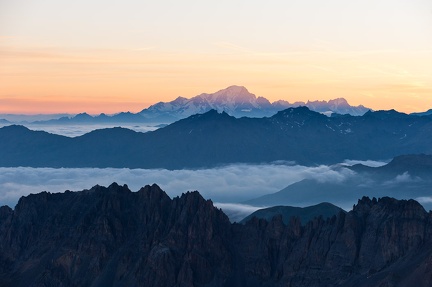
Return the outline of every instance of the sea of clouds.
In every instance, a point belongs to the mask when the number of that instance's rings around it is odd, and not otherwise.
[[[55,193],[67,190],[78,191],[85,189],[89,189],[95,185],[107,186],[114,182],[121,184],[127,184],[132,191],[136,191],[146,185],[156,183],[171,197],[180,196],[183,192],[198,190],[203,197],[211,200],[229,216],[232,221],[238,221],[255,211],[264,207],[259,207],[242,204],[242,202],[268,194],[277,192],[293,183],[306,179],[312,179],[322,183],[341,183],[354,177],[356,173],[345,167],[357,164],[362,164],[373,167],[380,167],[389,161],[375,161],[347,160],[342,163],[331,166],[322,165],[311,167],[297,165],[284,161],[267,164],[250,165],[246,164],[234,164],[216,168],[206,169],[193,169],[173,170],[159,169],[73,168],[32,168],[28,167],[6,168],[0,167],[0,206],[7,205],[14,207],[21,196],[44,191]],[[27,128],[34,130],[42,130],[50,133],[73,137],[79,136],[97,129],[110,128],[118,126],[140,132],[154,131],[161,126],[157,124],[89,124],[85,125],[77,124],[41,124],[23,123]],[[383,187],[418,181],[406,172],[389,181],[382,183]],[[432,197],[424,196],[416,198],[419,202],[432,208]],[[358,186],[367,186],[376,183],[365,177]],[[349,210],[354,202],[348,201],[342,208]],[[41,115],[36,115],[34,120],[47,120]],[[18,121],[20,116],[6,119],[12,121]],[[1,127],[9,124],[0,125]]]
[[[259,207],[246,206],[240,203],[263,195],[276,192],[289,185],[304,179],[314,179],[321,182],[341,182],[352,176],[353,172],[346,168],[339,166],[319,166],[311,167],[281,163],[256,165],[238,164],[216,168],[206,169],[193,169],[171,170],[162,169],[94,168],[36,168],[24,167],[10,168],[0,167],[0,205],[7,205],[14,207],[21,196],[44,191],[55,193],[67,190],[78,191],[90,188],[97,184],[107,186],[114,182],[121,184],[127,184],[132,191],[136,191],[146,185],[156,183],[171,197],[180,196],[183,192],[198,190],[204,198],[210,199],[220,208],[229,213],[231,218],[239,219],[255,211]]]
[[[62,135],[70,137],[74,137],[82,135],[98,129],[103,129],[107,128],[120,127],[125,128],[139,132],[144,132],[153,131],[158,129],[157,124],[99,124],[77,125],[72,124],[70,125],[66,125],[44,124],[25,124],[25,126],[32,130],[39,130],[54,134]]]
[[[235,164],[222,167],[207,169],[190,169],[176,170],[156,169],[76,168],[32,168],[28,167],[6,168],[0,167],[0,206],[7,205],[14,207],[21,196],[44,191],[55,193],[67,190],[78,191],[90,188],[97,184],[107,186],[114,182],[121,184],[127,184],[133,192],[148,184],[156,183],[171,197],[180,196],[183,192],[198,190],[204,198],[212,200],[216,206],[222,209],[233,220],[240,220],[261,207],[252,206],[241,204],[241,202],[264,195],[277,192],[289,185],[304,179],[314,179],[320,182],[342,182],[353,175],[352,171],[342,166],[361,163],[371,166],[380,166],[386,162],[348,160],[340,165],[307,167],[283,161],[272,164],[253,165]],[[50,133],[73,137],[79,136],[97,129],[109,128],[119,126],[139,132],[146,132],[158,129],[158,124],[90,124],[84,125],[76,124],[39,124],[23,123],[27,128],[34,130],[42,130]]]
[[[115,123],[93,124],[58,124],[42,123],[38,124],[30,123],[22,123],[18,122],[17,125],[23,125],[31,130],[40,131],[44,131],[49,133],[61,135],[71,137],[77,137],[95,130],[102,129],[118,127],[126,128],[138,132],[147,132],[156,130],[166,124],[150,123]],[[0,127],[8,126],[15,123],[0,123]]]

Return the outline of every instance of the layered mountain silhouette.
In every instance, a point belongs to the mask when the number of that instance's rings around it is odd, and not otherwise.
[[[424,112],[412,113],[412,115],[425,116],[432,116],[432,109],[430,109]]]
[[[286,101],[280,100],[272,103],[267,99],[263,97],[257,97],[242,86],[231,86],[227,88],[211,94],[204,93],[190,99],[179,97],[175,100],[170,102],[160,102],[140,112],[140,114],[147,118],[159,117],[162,115],[168,115],[174,118],[181,119],[199,113],[204,113],[213,109],[219,112],[225,112],[230,115],[237,117],[258,117],[271,116],[281,110],[291,107],[305,106],[314,111],[330,114],[332,113],[345,114],[349,114],[357,116],[362,115],[370,110],[362,106],[350,106],[346,100],[342,98],[328,101],[314,101],[290,103]]]
[[[166,114],[155,115],[152,117],[145,117],[138,113],[124,112],[112,115],[109,115],[102,113],[96,116],[89,115],[88,113],[81,113],[74,116],[64,116],[58,119],[54,119],[38,121],[30,122],[33,124],[109,124],[132,123],[171,123],[179,119]]]
[[[151,132],[141,133],[122,128],[115,128],[96,130],[82,136],[70,138],[39,131],[32,131],[22,126],[7,126],[0,129],[0,166],[63,167],[117,167],[140,168],[167,168],[171,169],[184,168],[207,167],[233,163],[261,163],[281,160],[294,161],[300,164],[331,164],[341,162],[346,159],[377,160],[394,157],[403,154],[432,153],[432,118],[406,115],[395,111],[385,111],[369,112],[360,117],[348,116],[330,117],[311,111],[305,107],[286,109],[269,118],[237,118],[212,110],[206,113],[192,116]]]
[[[412,176],[421,178],[426,179],[432,179],[432,155],[422,154],[413,154],[409,155],[404,155],[398,156],[391,160],[388,164],[378,167],[372,167],[361,164],[357,164],[349,167],[350,169],[360,173],[364,173],[372,175],[376,178],[381,179],[389,179],[401,174],[406,173],[410,174]]]
[[[179,97],[172,101],[168,102],[161,102],[154,104],[138,113],[124,112],[112,115],[101,114],[96,116],[92,116],[86,113],[82,113],[74,116],[63,116],[58,119],[35,121],[31,123],[36,124],[101,124],[124,123],[171,123],[195,114],[204,113],[212,110],[223,111],[234,117],[257,117],[272,116],[277,112],[290,107],[306,106],[312,110],[330,115],[334,113],[341,114],[349,114],[357,116],[362,115],[370,110],[363,106],[351,106],[345,99],[341,98],[328,101],[314,101],[290,103],[287,101],[280,100],[272,103],[264,97],[257,97],[242,86],[231,86],[211,94],[205,93],[196,96],[189,99],[183,97]]]
[[[195,114],[208,112],[213,109],[219,112],[223,111],[232,116],[238,117],[270,117],[279,111],[292,107],[306,106],[311,110],[331,116],[332,115],[343,115],[347,114],[355,116],[361,116],[371,110],[363,105],[356,106],[352,106],[343,98],[338,98],[327,101],[299,101],[291,103],[284,100],[280,100],[272,102],[263,97],[258,97],[248,91],[245,87],[234,85],[213,93],[204,93],[191,98],[179,97],[172,101],[168,102],[159,102],[137,113],[123,112],[112,115],[108,115],[104,113],[94,116],[84,112],[76,115],[64,114],[40,115],[20,115],[0,114],[11,123],[24,124],[111,124],[134,123],[171,123]],[[432,109],[425,112],[412,113],[411,115],[424,116],[432,116]]]
[[[47,121],[53,119],[58,119],[62,117],[71,117],[74,115],[72,114],[66,114],[62,113],[64,114],[0,114],[0,118],[12,123],[27,123],[39,121]]]
[[[432,209],[431,191],[432,183],[432,155],[418,154],[420,155],[409,155],[399,156],[395,158],[389,163],[380,167],[372,167],[361,165],[348,166],[347,168],[356,172],[349,174],[342,181],[321,181],[313,179],[305,179],[290,185],[275,193],[266,195],[243,202],[246,204],[257,206],[291,205],[300,206],[306,206],[319,203],[323,201],[329,201],[334,204],[341,206],[347,206],[348,203],[355,202],[358,197],[364,195],[375,197],[391,196],[399,199],[416,198],[422,199],[422,205],[428,210]]]
[[[364,197],[347,213],[341,212],[325,221],[321,216],[303,225],[294,217],[285,225],[280,215],[269,221],[255,218],[244,224],[231,224],[225,214],[200,196],[199,192],[190,192],[171,200],[157,185],[147,186],[135,192],[114,183],[107,188],[96,186],[89,190],[52,194],[45,192],[22,197],[14,209],[4,206],[0,208],[0,283],[4,287],[37,286],[207,286],[290,286],[294,287],[313,286],[432,286],[432,215],[428,213],[414,200],[400,201],[386,197],[378,200]]]

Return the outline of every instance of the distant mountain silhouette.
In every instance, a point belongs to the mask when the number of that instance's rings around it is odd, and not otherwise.
[[[113,115],[107,115],[102,113],[96,116],[92,116],[86,113],[81,113],[71,117],[69,116],[65,116],[58,119],[54,119],[43,121],[35,121],[31,124],[106,124],[129,123],[149,123],[153,122],[157,123],[164,122],[174,122],[178,118],[174,118],[168,115],[164,115],[156,116],[150,119],[144,117],[139,114],[128,112],[123,112]]]
[[[4,287],[51,286],[148,286],[169,287],[173,286],[254,287],[287,286],[295,287],[326,286],[358,287],[375,286],[416,286],[423,287],[432,286],[432,217],[415,200],[401,201],[386,197],[378,200],[362,197],[349,213],[341,212],[328,219],[316,218],[302,226],[295,217],[286,225],[280,216],[269,221],[255,218],[244,224],[231,224],[225,214],[214,206],[210,200],[204,200],[198,192],[189,192],[171,200],[157,185],[147,186],[133,193],[126,185],[120,186],[115,183],[108,187],[95,186],[89,190],[52,194],[45,192],[22,197],[14,210],[6,206],[0,207],[0,283]]]
[[[190,99],[179,97],[173,101],[169,102],[159,102],[140,112],[141,115],[147,118],[159,117],[168,115],[174,118],[181,119],[199,113],[204,113],[212,109],[222,112],[223,111],[232,116],[239,117],[247,116],[248,117],[258,117],[271,116],[281,110],[291,107],[305,106],[314,111],[330,114],[332,113],[345,114],[349,114],[357,116],[362,115],[369,110],[363,106],[350,106],[346,100],[342,98],[328,101],[314,101],[289,103],[289,102],[281,100],[272,103],[264,97],[257,97],[242,86],[231,86],[227,88],[211,94],[201,94]]]
[[[409,155],[403,155],[395,157],[392,161],[385,165],[380,167],[371,167],[360,164],[355,165],[348,168],[361,173],[368,173],[376,177],[388,179],[389,177],[393,177],[404,173],[408,173],[412,176],[420,177],[425,179],[427,178],[432,180],[432,155],[420,154],[413,154]]]
[[[281,206],[275,206],[267,208],[260,209],[247,216],[247,217],[240,221],[240,223],[245,223],[255,217],[259,219],[265,219],[270,222],[274,216],[281,216],[284,223],[288,225],[292,217],[297,217],[303,225],[316,218],[320,217],[320,216],[324,219],[330,218],[337,215],[341,212],[345,212],[344,210],[330,203],[323,202],[316,205],[305,207]]]
[[[424,116],[432,116],[432,109],[430,109],[424,112],[411,113],[411,115]]]
[[[184,119],[152,132],[141,133],[121,128],[102,129],[74,138],[70,138],[29,130],[21,126],[7,126],[0,129],[0,166],[69,167],[118,167],[141,168],[163,168],[208,167],[232,163],[260,163],[281,160],[294,161],[301,164],[331,164],[341,162],[346,159],[375,160],[394,157],[402,154],[425,153],[432,154],[432,118],[412,116],[395,112],[380,111],[367,113],[361,117],[348,116],[340,117],[328,117],[304,107],[286,109],[269,118],[235,118],[223,112],[219,113],[214,110]]]
[[[346,100],[342,98],[326,101],[314,101],[290,103],[286,101],[280,100],[273,103],[263,97],[257,97],[242,86],[231,86],[227,88],[211,94],[204,93],[189,99],[183,97],[179,97],[172,101],[168,102],[159,102],[145,109],[138,113],[124,112],[112,115],[101,114],[96,116],[92,116],[86,113],[81,113],[74,116],[66,116],[56,119],[34,121],[33,124],[92,124],[127,123],[171,123],[195,114],[204,113],[212,110],[223,111],[238,118],[243,116],[250,117],[268,117],[272,116],[277,112],[292,107],[306,106],[312,110],[329,115],[333,113],[342,114],[348,114],[357,116],[362,115],[371,109],[361,106],[350,106]]]
[[[58,119],[62,117],[70,117],[74,115],[68,114],[0,114],[0,118],[4,119],[12,123],[28,123],[38,121],[47,121],[53,119]]]
[[[348,168],[356,172],[356,173],[346,177],[343,181],[320,181],[312,179],[305,179],[290,185],[275,193],[269,194],[243,202],[246,204],[256,206],[292,205],[299,206],[306,206],[326,201],[330,202],[339,206],[343,206],[350,202],[354,202],[359,196],[366,195],[372,197],[376,197],[391,196],[399,199],[416,198],[427,198],[431,196],[432,178],[432,155],[407,155],[405,156],[398,156],[386,165],[379,167],[370,167],[362,165],[355,165]],[[428,200],[421,203],[428,210],[432,209],[432,203]]]

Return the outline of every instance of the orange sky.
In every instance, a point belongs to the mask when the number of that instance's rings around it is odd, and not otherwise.
[[[162,1],[158,4],[140,3],[128,0],[129,5],[118,5],[110,2],[90,3],[80,0],[65,6],[52,0],[46,0],[27,5],[0,2],[0,113],[112,113],[124,111],[137,112],[158,101],[171,101],[180,95],[189,98],[205,92],[211,93],[232,85],[242,85],[257,96],[263,96],[272,101],[283,99],[288,101],[327,100],[344,96],[352,105],[362,104],[373,109],[396,109],[403,112],[424,111],[432,107],[432,36],[432,2],[420,0],[404,1],[400,0],[366,1],[349,5],[341,0],[332,0],[325,4],[316,0],[314,10],[305,4],[276,1],[267,5],[253,1],[223,2],[207,5],[188,0],[181,5],[171,1]]]
[[[117,50],[80,50],[3,47],[0,51],[2,56],[0,72],[1,78],[0,113],[57,113],[61,112],[76,113],[85,111],[89,113],[113,113],[123,111],[137,112],[155,102],[173,100],[178,96],[191,97],[204,92],[211,93],[231,85],[244,85],[254,94],[265,97],[272,101],[283,99],[290,101],[327,100],[343,96],[353,105],[361,104],[374,109],[395,109],[406,112],[421,111],[432,107],[432,78],[429,73],[429,65],[422,65],[418,63],[432,62],[432,54],[427,51],[415,51],[410,54],[397,51],[373,51],[347,52],[325,51],[299,51],[284,53],[266,53],[235,51],[226,51],[220,54],[200,53],[174,53],[149,50],[139,51]]]

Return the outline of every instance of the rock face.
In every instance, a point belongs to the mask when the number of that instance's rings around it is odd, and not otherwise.
[[[285,226],[280,216],[268,221],[255,218],[245,224],[231,224],[223,213],[195,192],[187,193],[171,200],[157,185],[147,186],[136,192],[131,192],[127,187],[113,184],[107,188],[98,186],[79,192],[67,192],[60,194],[42,193],[21,198],[14,211],[7,207],[0,207],[0,286],[338,286],[432,286],[432,215],[428,213],[415,201],[400,201],[390,198],[377,199],[362,198],[347,215],[342,212],[330,219],[317,218],[302,226],[296,217]]]
[[[89,190],[77,193],[52,194],[44,193],[21,198],[13,212],[4,208],[0,212],[1,235],[0,244],[1,268],[0,285],[5,286],[177,286],[199,286],[229,277],[232,268],[228,241],[230,229],[228,218],[220,211],[213,208],[211,201],[205,201],[197,192],[184,194],[182,197],[171,200],[158,186],[147,186],[133,193],[126,187],[114,184],[107,188],[97,186]]]
[[[263,286],[415,286],[410,282],[415,282],[420,286],[431,286],[431,267],[432,253],[429,245],[431,233],[431,215],[426,213],[416,201],[399,201],[389,198],[384,198],[378,201],[364,198],[347,214],[341,213],[336,217],[326,221],[318,219],[308,223],[303,229],[297,221],[293,220],[288,226],[284,226],[278,217],[269,222],[261,220],[250,221],[242,230],[236,240],[245,262],[245,273],[264,280]],[[246,250],[256,250],[252,254]],[[257,246],[266,246],[258,249]]]

